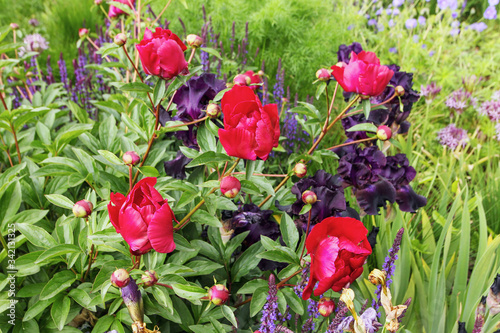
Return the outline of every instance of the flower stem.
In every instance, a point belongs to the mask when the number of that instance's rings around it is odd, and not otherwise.
[[[358,114],[364,111],[365,110],[360,109],[358,110],[356,110],[347,114],[344,114],[342,117],[342,119],[349,117],[353,115]],[[378,104],[373,105],[373,107],[381,106],[382,105],[386,104],[392,100],[397,96],[395,92],[390,98],[383,102]]]
[[[160,283],[154,283],[157,285],[165,287],[171,289],[173,289],[172,286],[166,284]]]
[[[89,261],[87,269],[85,275],[82,277],[81,282],[84,282],[86,279],[88,275],[91,268],[92,262],[93,262],[94,244],[92,244],[91,249],[89,255]]]
[[[129,165],[129,194],[132,190],[133,186],[133,178],[132,173],[133,175],[133,168],[132,170],[133,166],[131,165]]]
[[[172,1],[173,0],[169,0],[165,6],[161,11],[156,18],[152,23],[151,25],[153,26],[159,19],[163,14],[169,6]]]
[[[0,139],[3,145],[6,146],[6,151],[10,165],[11,165],[12,168],[13,166],[13,164],[9,149],[9,148],[6,144],[3,138],[0,133]]]
[[[285,174],[268,174],[256,173],[251,174],[254,176],[275,177],[287,177],[287,175]],[[237,174],[244,175],[247,173],[243,172],[233,172],[233,174]]]
[[[21,163],[21,155],[20,150],[16,133],[15,129],[12,123],[10,123],[10,127],[13,135],[16,148],[17,153],[18,155],[19,163]]]
[[[311,218],[311,214],[312,210],[309,210],[307,226],[306,231],[305,239],[307,240],[308,235],[309,233]],[[301,261],[303,257],[306,246],[305,247],[306,243],[304,242],[302,250],[299,261]]]
[[[106,16],[109,21],[111,21],[111,20],[108,14],[103,7],[101,3],[99,6],[100,8]]]
[[[346,146],[359,143],[365,142],[372,141],[377,139],[377,137],[373,137],[369,138],[361,139],[345,143],[330,147],[331,148],[327,148],[327,150],[330,150]]]

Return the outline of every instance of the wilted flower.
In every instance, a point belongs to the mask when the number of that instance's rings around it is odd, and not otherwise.
[[[93,204],[89,201],[84,199],[79,201],[74,204],[73,209],[73,213],[76,217],[81,218],[86,218],[91,215],[93,208]]]
[[[21,56],[28,52],[35,52],[40,53],[45,50],[49,48],[49,44],[44,37],[37,33],[34,34],[28,35],[27,34],[23,41],[25,45],[19,48],[19,55]]]
[[[466,129],[456,128],[455,124],[451,124],[446,127],[440,130],[437,135],[441,145],[449,148],[454,151],[460,143],[464,148],[469,140]]]
[[[500,274],[497,274],[489,291],[487,297],[486,302],[490,310],[490,315],[494,316],[495,315],[499,313],[500,313]]]
[[[363,322],[366,333],[374,333],[378,331],[383,326],[377,320],[377,314],[376,310],[371,307],[362,312],[364,313],[359,316],[359,321]],[[343,330],[349,330],[354,331],[354,320],[353,316],[349,316],[344,318],[337,328]]]

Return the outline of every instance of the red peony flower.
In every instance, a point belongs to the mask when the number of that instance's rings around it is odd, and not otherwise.
[[[108,211],[110,219],[117,232],[121,234],[130,247],[130,252],[135,255],[141,255],[146,253],[153,249],[161,253],[167,253],[172,252],[175,248],[175,244],[173,238],[173,220],[177,220],[167,202],[154,187],[157,181],[155,177],[148,177],[143,179],[136,184],[130,193],[126,197],[120,193],[111,193],[111,200],[108,206]]]
[[[366,259],[372,252],[371,247],[367,239],[367,230],[361,222],[353,218],[341,217],[329,217],[313,227],[306,241],[306,246],[307,250],[311,255],[310,278],[308,284],[304,290],[303,295],[304,300],[309,299],[317,281],[319,286],[314,290],[314,295],[318,296],[324,293],[329,289],[337,292],[341,290],[345,285],[354,281],[360,276],[363,270],[362,267]]]
[[[258,98],[250,87],[235,85],[232,89],[224,94],[221,102],[221,106],[224,116],[224,129],[219,129],[219,134],[220,140],[228,155],[250,160],[256,160],[258,156],[261,160],[266,160],[273,147],[277,147],[280,134],[278,109],[276,104],[270,104],[263,106]]]
[[[125,12],[118,8],[114,6],[110,5],[108,15],[111,18],[113,18],[125,13]],[[135,4],[135,0],[115,0],[113,1],[119,2],[128,6],[132,9]]]
[[[358,54],[351,52],[351,59],[348,65],[344,65],[340,66],[336,65],[331,67],[333,71],[333,75],[345,92],[353,92],[367,96],[376,96],[382,93],[393,76],[394,72],[386,66],[381,66],[380,61],[373,52],[362,51]]]
[[[261,77],[257,74],[250,70],[244,73],[244,75],[248,76],[250,79],[250,89],[251,87],[254,91],[262,87],[259,84],[263,83]]]
[[[180,74],[185,75],[189,73],[188,68],[188,64],[185,59],[184,52],[187,48],[185,44],[179,39],[179,37],[167,29],[163,29],[158,27],[153,34],[147,27],[143,38],[139,45],[136,45],[141,61],[144,70],[146,74],[158,76],[168,80]]]

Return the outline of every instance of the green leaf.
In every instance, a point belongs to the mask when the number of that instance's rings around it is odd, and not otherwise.
[[[362,101],[362,105],[364,114],[366,119],[368,119],[371,110],[371,106],[370,99],[365,99],[363,100]]]
[[[68,209],[73,209],[74,204],[71,200],[64,196],[59,194],[48,194],[44,196],[46,197],[48,201],[57,206]]]
[[[172,314],[173,314],[173,306],[172,301],[168,292],[165,287],[155,286],[153,286],[153,292],[152,292],[154,297],[158,302],[161,305],[165,308]]]
[[[320,82],[317,87],[316,89],[316,93],[315,94],[316,100],[319,100],[320,97],[324,92],[327,86],[327,83],[325,82]]]
[[[182,121],[167,121],[164,126],[163,126],[157,131],[156,132],[158,135],[163,133],[167,133],[181,131],[186,131],[189,129],[187,125],[183,126],[178,126],[184,124],[184,122]]]
[[[240,294],[252,294],[259,288],[268,286],[268,282],[266,280],[262,279],[254,279],[256,280],[251,280],[246,283],[240,288],[239,288],[237,293]]]
[[[179,284],[173,284],[172,287],[174,291],[179,297],[184,298],[190,300],[194,299],[198,300],[202,297],[206,296],[208,292],[204,289],[200,287],[196,286]]]
[[[262,245],[259,243],[255,243],[248,248],[234,263],[231,267],[231,274],[234,278],[233,277],[233,282],[238,282],[240,278],[246,275],[253,269],[257,266],[261,259],[257,257],[258,254],[264,251]]]
[[[155,106],[157,106],[165,96],[166,90],[166,81],[160,78],[158,78],[158,80],[155,86],[153,94],[153,101]]]
[[[218,93],[217,94],[214,98],[213,101],[216,102],[220,101],[225,93],[231,89],[229,88],[227,88],[223,90]]]
[[[67,296],[60,296],[53,304],[51,308],[51,316],[56,326],[60,330],[62,330],[66,322],[66,320],[69,314],[71,302],[70,298]]]
[[[143,166],[137,168],[141,174],[142,174],[146,177],[159,177],[160,174],[159,173],[157,169],[151,166]]]
[[[372,132],[376,133],[378,128],[374,124],[370,123],[360,123],[362,124],[358,124],[351,127],[347,130],[345,131],[349,132],[362,131]]]
[[[51,248],[56,246],[57,244],[53,237],[43,228],[37,226],[24,223],[17,223],[16,227],[26,238],[31,243],[36,246],[46,248]]]
[[[307,213],[311,210],[312,206],[311,204],[307,204],[305,205],[304,205],[299,214],[300,215],[306,214]]]
[[[221,227],[222,225],[218,217],[210,214],[209,212],[202,210],[197,210],[193,215],[191,219],[193,222],[197,222],[201,224],[204,224],[215,227]]]
[[[232,161],[232,158],[226,155],[227,154],[217,153],[213,151],[208,151],[204,153],[193,159],[190,163],[185,166],[189,168],[201,165],[205,165],[209,163],[217,163],[221,162]]]
[[[29,321],[30,320],[34,318],[55,301],[55,297],[51,299],[43,300],[39,300],[35,302],[29,307],[25,313],[23,318],[23,322]]]
[[[80,248],[78,246],[70,244],[62,244],[51,248],[43,252],[38,258],[35,262],[35,264],[42,262],[47,259],[66,254],[71,253],[75,253],[80,252]]]
[[[148,139],[145,131],[141,129],[137,123],[130,118],[127,114],[123,113],[121,114],[121,118],[125,125],[131,130],[140,136],[144,141],[148,141]]]
[[[77,104],[72,101],[68,101],[68,106],[72,113],[78,121],[79,122],[84,124],[87,123],[91,123],[94,121],[89,118],[89,114],[84,109],[80,108]]]
[[[120,165],[124,165],[124,162],[114,154],[112,152],[105,150],[98,150],[98,153],[111,163],[113,164]]]
[[[69,271],[62,271],[55,274],[47,283],[43,289],[40,294],[40,300],[46,300],[52,298],[62,291],[71,286],[74,281],[76,280],[76,276],[73,272]]]
[[[267,296],[268,296],[269,288],[268,286],[264,286],[266,287],[261,287],[256,290],[253,295],[252,298],[250,306],[250,316],[253,317],[257,315],[258,313],[263,307],[265,305]]]
[[[234,327],[238,328],[237,322],[234,314],[234,310],[232,310],[229,306],[225,305],[224,305],[221,307],[222,313],[227,320],[231,322],[231,323]]]
[[[261,253],[257,255],[259,258],[267,259],[273,261],[281,262],[298,264],[299,262],[298,256],[293,252],[290,249],[290,252],[283,250],[287,248],[281,248],[283,249],[279,249],[269,250],[265,252]]]
[[[246,162],[245,179],[245,180],[249,181],[253,175],[254,172],[257,164],[257,161],[247,160]]]
[[[100,317],[96,324],[95,325],[92,331],[92,333],[100,333],[105,332],[109,329],[112,324],[114,320],[114,317],[109,315],[105,315],[101,317]]]
[[[294,312],[300,315],[304,314],[305,309],[304,308],[302,300],[299,298],[291,288],[282,288],[281,291],[285,297],[286,301],[286,302]]]
[[[299,233],[298,233],[296,225],[288,214],[284,213],[281,217],[280,226],[280,230],[283,237],[283,239],[286,245],[293,250],[295,250],[299,239]]]
[[[133,82],[129,83],[126,83],[120,86],[119,88],[124,91],[144,92],[153,92],[153,91],[150,86],[141,82]]]
[[[201,47],[200,50],[210,54],[218,58],[218,59],[222,59],[221,55],[220,54],[217,50],[213,49],[214,48]]]
[[[198,128],[197,135],[197,139],[200,146],[200,150],[203,152],[213,151],[214,153],[217,149],[215,135],[210,131],[206,125],[205,123]]]

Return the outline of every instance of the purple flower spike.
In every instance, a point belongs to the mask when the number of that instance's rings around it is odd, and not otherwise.
[[[275,282],[275,278],[272,274],[269,278],[269,293],[267,297],[267,302],[264,306],[262,313],[262,316],[260,330],[263,333],[274,333],[276,329],[276,323],[278,311],[278,304],[277,293],[278,291]]]

